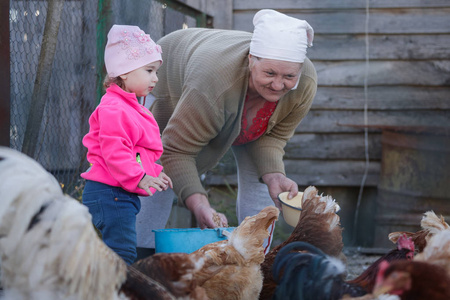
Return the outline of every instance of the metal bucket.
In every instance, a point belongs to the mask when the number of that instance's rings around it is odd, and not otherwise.
[[[450,218],[450,136],[448,131],[441,128],[415,128],[408,127],[397,131],[383,130],[382,135],[382,154],[380,180],[378,187],[376,222],[374,245],[378,247],[388,247],[392,249],[393,245],[388,239],[388,233],[396,231],[409,231],[414,232],[420,229],[420,222],[424,213],[429,210],[433,210],[438,216],[443,215],[448,222]]]

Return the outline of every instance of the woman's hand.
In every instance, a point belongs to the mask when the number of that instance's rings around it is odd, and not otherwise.
[[[209,228],[222,227],[227,227],[228,223],[227,219],[224,214],[218,213],[211,207],[206,195],[196,193],[185,199],[186,207],[195,215],[197,222],[201,229]],[[221,224],[215,224],[213,217],[215,213],[219,216]]]
[[[139,181],[138,187],[146,191],[149,195],[149,196],[153,196],[153,193],[151,193],[150,188],[152,187],[161,192],[161,191],[166,190],[170,186],[172,189],[172,183],[171,179],[164,173],[162,171],[158,177],[154,177],[147,175],[144,176],[140,182]]]
[[[268,187],[270,196],[274,202],[276,207],[281,210],[281,204],[277,197],[281,192],[289,191],[288,199],[292,199],[294,197],[298,194],[298,184],[281,173],[269,173],[262,176],[264,182]]]

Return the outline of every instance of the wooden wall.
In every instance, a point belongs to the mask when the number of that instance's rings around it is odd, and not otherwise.
[[[213,27],[217,29],[232,29],[233,15],[233,0],[178,0],[185,3],[190,6],[199,10],[213,17]]]
[[[344,125],[364,125],[364,107],[367,102],[367,125],[436,126],[450,126],[450,2],[446,0],[385,0],[369,1],[369,14],[366,13],[366,1],[360,0],[299,0],[233,0],[233,29],[248,31],[253,31],[252,18],[259,9],[271,8],[297,18],[307,20],[315,30],[314,46],[307,51],[318,72],[318,91],[311,110],[286,148],[285,162],[287,174],[301,186],[315,185],[325,193],[330,193],[347,208],[343,222],[347,230],[344,237],[347,241],[354,240],[351,233],[354,229],[354,216],[359,189],[366,167],[368,173],[359,214],[358,228],[359,244],[371,245],[366,234],[374,230],[374,216],[381,163],[381,130],[370,128],[368,136],[369,164],[365,164],[365,135],[364,128]],[[218,170],[209,182],[216,184],[225,181],[234,185],[235,179],[232,169],[225,163],[218,166]],[[367,101],[364,92],[365,80],[367,84]],[[368,17],[366,47],[366,21]]]
[[[368,123],[372,125],[421,125],[450,126],[450,60],[450,2],[442,0],[421,1],[417,0],[405,0],[395,1],[385,0],[369,1],[368,30],[368,49],[369,67],[366,71],[366,1],[360,0],[335,1],[331,0],[318,1],[314,0],[300,1],[290,0],[268,1],[234,0],[234,29],[253,31],[252,18],[257,9],[271,8],[309,22],[315,31],[314,46],[307,51],[317,70],[319,87],[311,111],[298,128],[297,133],[286,148],[286,169],[301,185],[348,186],[359,186],[365,166],[365,153],[363,129],[339,125],[344,124],[364,125],[364,79],[368,84]],[[369,137],[369,151],[370,163],[367,186],[377,186],[381,155],[380,130],[371,130]]]

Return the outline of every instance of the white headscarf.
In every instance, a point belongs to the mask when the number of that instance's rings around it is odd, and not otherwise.
[[[306,21],[294,18],[270,9],[264,9],[257,12],[253,18],[254,30],[250,45],[250,54],[258,57],[285,61],[303,63],[306,57],[306,48],[312,46],[314,35],[313,29]],[[293,89],[297,89],[298,81],[297,83]]]
[[[313,29],[306,21],[297,19],[278,12],[274,10],[264,9],[257,12],[253,18],[254,30],[250,45],[250,54],[263,58],[267,58],[286,61],[303,63],[305,59],[307,47],[311,47],[314,35]]]

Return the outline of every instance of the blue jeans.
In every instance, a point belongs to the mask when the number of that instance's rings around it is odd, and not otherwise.
[[[86,184],[83,192],[82,199],[83,204],[87,206],[92,216],[93,225],[102,233],[102,238],[106,245],[116,252],[128,264],[132,264],[136,257],[136,216],[140,209],[141,205],[140,200],[137,194],[131,193],[121,188],[108,185],[94,181],[86,180]]]

